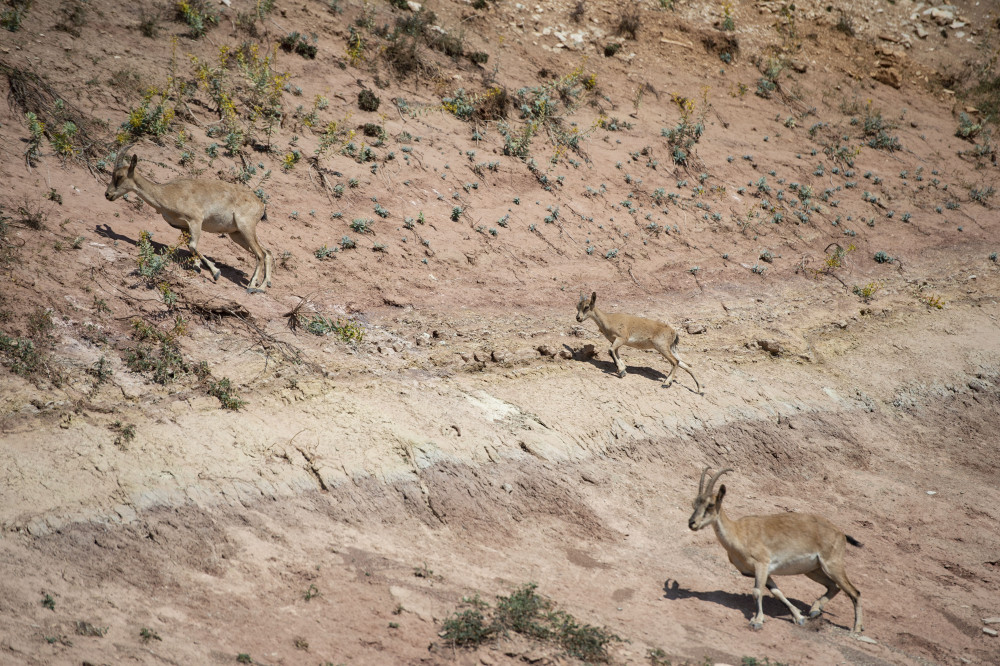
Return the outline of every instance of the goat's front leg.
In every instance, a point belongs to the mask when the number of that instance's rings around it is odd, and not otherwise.
[[[619,357],[618,350],[624,343],[624,339],[620,338],[616,338],[614,341],[610,350],[610,354],[615,364],[618,371],[618,376],[621,378],[625,377],[626,373],[626,367],[624,363]]]
[[[773,579],[769,577],[766,583],[766,585],[772,595],[786,605],[792,614],[797,625],[804,625],[806,620],[805,619],[797,608],[787,599],[774,582]]]
[[[762,589],[765,585],[768,579],[768,575],[767,564],[759,563],[755,565],[755,583],[752,592],[757,608],[757,612],[755,616],[751,618],[750,627],[753,630],[760,630],[763,626],[764,616],[762,606]]]
[[[201,220],[196,222],[192,221],[188,221],[188,227],[190,235],[188,246],[194,256],[196,261],[196,265],[203,262],[209,270],[212,276],[213,281],[217,280],[221,272],[210,260],[199,253],[197,249],[197,245],[199,241],[201,232]]]

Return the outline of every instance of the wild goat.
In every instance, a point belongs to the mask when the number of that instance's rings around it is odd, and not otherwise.
[[[601,332],[612,344],[610,354],[617,368],[619,377],[625,377],[626,368],[617,351],[623,345],[645,350],[655,349],[671,363],[671,369],[666,379],[666,385],[671,386],[678,366],[686,370],[696,382],[697,392],[702,393],[700,384],[689,366],[675,355],[679,337],[676,331],[669,325],[653,320],[631,315],[606,313],[596,308],[596,292],[593,292],[589,302],[582,293],[577,308],[576,321],[582,322],[589,318],[594,320]]]
[[[197,249],[202,232],[228,234],[238,244],[256,256],[257,264],[248,286],[248,292],[262,291],[261,286],[270,286],[273,258],[270,252],[262,248],[256,236],[256,224],[264,217],[265,207],[252,192],[241,186],[221,181],[178,179],[162,184],[155,183],[135,172],[138,157],[134,153],[128,166],[122,164],[123,149],[116,161],[113,176],[104,195],[110,202],[132,191],[149,204],[173,227],[189,233],[188,245],[195,259],[196,267],[203,261],[211,273],[213,280],[217,280],[221,271],[207,258],[201,255]]]
[[[727,552],[730,561],[744,576],[756,578],[753,593],[758,613],[751,619],[750,628],[756,630],[761,629],[764,621],[762,606],[762,584],[766,586],[774,596],[789,608],[797,624],[804,625],[805,619],[773,582],[771,576],[803,574],[826,587],[826,591],[810,608],[809,617],[817,617],[822,612],[824,605],[842,589],[852,598],[855,614],[853,633],[863,631],[860,593],[847,578],[844,561],[847,542],[861,548],[861,543],[841,531],[825,518],[809,514],[789,513],[764,516],[746,516],[736,520],[729,519],[722,510],[722,501],[727,489],[723,484],[713,496],[713,488],[717,480],[732,469],[724,469],[716,473],[705,487],[706,467],[701,474],[698,495],[693,504],[694,512],[687,523],[693,532],[712,524],[720,542]]]

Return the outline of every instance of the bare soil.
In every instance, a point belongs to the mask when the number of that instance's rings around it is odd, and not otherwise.
[[[0,31],[0,58],[9,104],[0,106],[0,273],[0,664],[220,663],[299,664],[579,664],[556,646],[511,634],[469,649],[452,647],[441,636],[443,622],[475,594],[489,602],[528,583],[580,622],[605,628],[624,640],[609,645],[611,664],[663,663],[916,664],[1000,664],[1000,641],[982,619],[1000,616],[1000,330],[995,122],[974,85],[997,78],[998,17],[991,3],[957,2],[952,22],[941,23],[916,3],[731,3],[728,32],[722,4],[586,1],[580,22],[571,16],[577,3],[429,2],[440,28],[490,59],[480,64],[417,44],[413,73],[392,70],[386,30],[414,12],[382,3],[281,2],[255,21],[256,2],[232,0],[199,40],[166,4],[59,3],[35,1],[16,32]],[[204,236],[199,248],[223,269],[218,283],[176,261],[153,280],[139,274],[140,231],[151,231],[158,251],[174,245],[175,232],[147,205],[104,199],[117,135],[149,86],[166,89],[172,78],[190,83],[167,133],[136,142],[140,172],[160,182],[187,175],[233,181],[248,164],[269,202],[257,234],[278,262],[266,293],[246,294],[253,258],[225,237]],[[686,524],[702,467],[734,468],[724,479],[730,516],[795,511],[823,514],[864,545],[848,551],[848,571],[865,604],[865,634],[853,637],[851,601],[840,594],[821,617],[797,627],[779,602],[766,596],[764,630],[751,632],[752,582],[738,575],[711,531],[691,533]],[[226,152],[219,109],[194,70],[246,40],[288,77],[269,151]],[[700,396],[686,373],[666,388],[667,362],[656,353],[622,348],[629,374],[619,380],[597,327],[573,320],[579,294],[596,291],[601,308],[669,321],[680,331],[680,351],[705,388]],[[547,90],[550,118],[539,124],[524,160],[509,154],[497,119],[457,119],[442,98],[494,99],[493,87]],[[171,338],[184,361],[166,383],[129,365],[147,329]],[[667,135],[687,114],[701,129],[681,164]],[[805,577],[788,577],[781,588],[804,611],[822,591]],[[32,160],[25,103],[48,111],[46,137]],[[78,125],[76,154],[60,158],[51,135],[69,117]],[[293,29],[318,48],[315,60],[274,48]],[[362,341],[309,333],[309,321],[356,325]],[[783,66],[770,97],[754,94],[771,58]],[[640,12],[636,39],[615,33],[628,6]],[[222,409],[218,388],[225,378],[243,405]],[[969,140],[955,135],[963,115],[984,127]],[[357,108],[363,87],[382,98],[374,113]],[[156,37],[143,37],[140,22],[159,10]],[[351,29],[363,37],[367,49],[351,63]],[[516,134],[528,122],[512,107],[506,119]],[[330,122],[338,122],[333,149],[320,150]],[[865,135],[865,121],[880,123],[887,136]],[[351,228],[354,218],[369,218],[373,234]],[[893,136],[900,144],[890,151],[868,145]],[[234,61],[214,76],[240,78]],[[365,124],[381,126],[385,138],[365,135]]]

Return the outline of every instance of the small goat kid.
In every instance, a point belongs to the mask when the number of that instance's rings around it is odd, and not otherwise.
[[[846,535],[826,519],[816,515],[793,513],[763,516],[746,516],[736,520],[729,519],[722,510],[722,501],[727,488],[723,484],[713,496],[713,488],[717,480],[732,469],[724,469],[716,473],[706,486],[704,482],[709,470],[706,466],[702,473],[693,513],[688,522],[690,529],[696,531],[709,525],[713,526],[718,539],[727,552],[730,562],[745,576],[756,578],[753,593],[758,612],[751,620],[751,629],[761,629],[764,621],[761,586],[766,586],[774,596],[789,608],[797,625],[805,624],[805,618],[772,581],[771,575],[793,575],[802,574],[827,587],[826,591],[810,608],[809,617],[821,615],[824,605],[842,589],[852,598],[855,614],[853,633],[863,631],[860,592],[850,583],[845,570],[844,559],[847,543],[860,547],[861,543]]]
[[[601,332],[612,344],[610,354],[617,368],[619,377],[625,377],[626,368],[617,351],[623,345],[645,350],[655,349],[671,363],[671,369],[666,379],[666,385],[671,386],[678,366],[686,370],[696,382],[697,392],[702,393],[700,384],[689,366],[676,356],[676,347],[679,337],[677,333],[670,325],[646,318],[624,314],[605,313],[596,307],[596,292],[593,292],[589,302],[582,293],[577,308],[576,320],[581,323],[589,318],[594,320]]]
[[[264,217],[265,207],[254,194],[241,186],[221,181],[178,179],[162,184],[156,183],[136,173],[137,155],[133,155],[129,164],[124,166],[120,155],[105,195],[109,201],[114,201],[129,192],[134,192],[156,210],[172,227],[188,232],[190,238],[187,244],[195,258],[195,266],[203,262],[211,272],[213,280],[217,280],[221,271],[207,258],[201,255],[197,249],[202,232],[227,234],[238,244],[256,256],[257,264],[248,286],[248,291],[259,291],[264,286],[270,286],[273,263],[273,256],[259,244],[256,233],[256,224]]]

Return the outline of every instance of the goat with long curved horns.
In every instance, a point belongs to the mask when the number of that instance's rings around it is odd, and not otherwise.
[[[211,273],[213,280],[217,280],[221,271],[207,258],[200,254],[197,248],[202,231],[229,235],[235,242],[255,256],[257,263],[248,287],[248,292],[261,291],[263,286],[270,286],[273,263],[273,256],[259,244],[256,232],[257,223],[265,217],[265,206],[254,194],[244,187],[223,181],[180,179],[161,184],[153,182],[136,172],[137,155],[133,154],[128,165],[122,162],[126,151],[123,147],[118,155],[112,177],[105,194],[108,201],[114,201],[129,192],[134,192],[156,210],[173,227],[189,234],[187,245],[194,256],[196,267],[203,262]]]
[[[673,383],[677,367],[682,367],[696,383],[696,392],[702,394],[702,389],[690,366],[680,359],[677,355],[678,334],[672,326],[655,320],[627,314],[607,313],[596,307],[596,292],[592,292],[589,302],[582,292],[577,307],[576,321],[581,323],[589,318],[594,320],[602,334],[612,343],[610,354],[621,379],[626,376],[626,367],[619,354],[618,350],[622,345],[644,350],[656,349],[671,365],[671,369],[666,378],[666,387]]]
[[[720,477],[732,469],[719,470],[705,485],[705,480],[710,468],[706,467],[702,472],[697,496],[693,504],[694,511],[687,524],[694,532],[711,524],[718,539],[727,552],[730,562],[745,576],[756,578],[753,593],[758,609],[749,626],[755,630],[761,629],[764,621],[761,588],[766,586],[774,596],[788,607],[798,625],[805,624],[805,619],[799,611],[784,595],[772,580],[773,575],[804,575],[827,587],[826,591],[810,608],[809,617],[818,617],[825,606],[842,588],[853,601],[855,614],[853,633],[863,631],[860,593],[848,579],[844,563],[846,544],[861,547],[861,543],[845,534],[825,518],[813,514],[790,513],[762,516],[746,516],[732,521],[723,511],[721,504],[727,490],[724,484],[713,494],[713,488]]]

